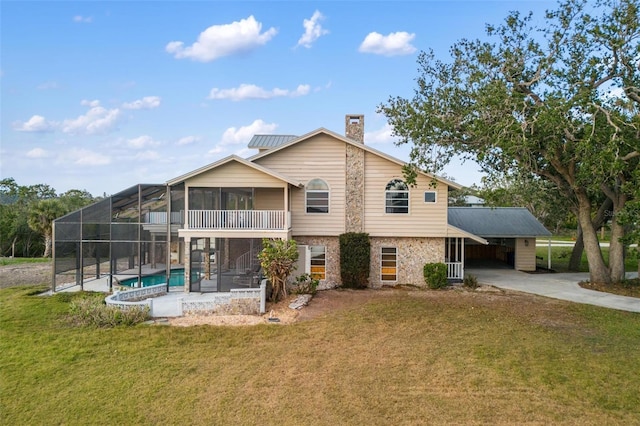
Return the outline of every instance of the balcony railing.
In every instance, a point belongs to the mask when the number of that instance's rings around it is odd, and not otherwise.
[[[144,223],[153,224],[167,224],[167,212],[148,212],[144,214]],[[184,214],[183,210],[179,212],[171,212],[171,224],[179,224],[183,223]]]
[[[241,230],[287,230],[287,212],[280,210],[190,210],[188,213],[188,228],[193,229]]]

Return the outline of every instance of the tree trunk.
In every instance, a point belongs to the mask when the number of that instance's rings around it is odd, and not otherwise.
[[[584,246],[589,265],[590,281],[596,283],[609,284],[611,281],[608,269],[604,261],[597,236],[597,231],[594,227],[591,217],[591,204],[585,191],[578,191],[577,195],[578,203],[578,221],[582,229]]]
[[[581,226],[578,223],[576,242],[573,249],[569,263],[568,269],[571,271],[579,271],[579,269],[584,249],[584,243]],[[609,213],[613,206],[612,199],[606,198],[600,206],[596,215],[593,221],[593,226],[595,230],[604,226],[610,216]]]
[[[620,282],[625,279],[625,270],[624,257],[625,245],[621,240],[625,234],[624,226],[620,225],[617,220],[618,214],[624,206],[625,198],[622,194],[614,204],[613,217],[611,223],[611,238],[609,248],[609,265],[611,281],[614,282]]]
[[[46,233],[48,234],[45,234],[45,248],[43,256],[44,258],[48,258],[51,257],[52,242],[52,238],[51,234]]]
[[[582,228],[579,224],[577,227],[577,235],[576,239],[571,255],[568,266],[569,271],[579,271],[579,269],[582,257],[582,254],[584,250],[584,244],[582,232]]]

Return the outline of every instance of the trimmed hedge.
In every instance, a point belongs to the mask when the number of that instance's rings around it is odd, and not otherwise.
[[[370,258],[371,254],[369,235],[368,233],[356,233],[352,232],[339,235],[340,249],[340,268],[342,287],[359,289],[366,288],[368,284],[370,265]]]
[[[423,270],[423,275],[426,283],[429,288],[433,289],[437,289],[445,287],[448,284],[447,279],[447,266],[443,263],[429,263],[424,265]]]

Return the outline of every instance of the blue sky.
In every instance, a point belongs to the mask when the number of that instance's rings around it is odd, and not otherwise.
[[[447,59],[449,46],[461,38],[484,38],[485,23],[499,24],[511,10],[531,11],[542,21],[544,9],[555,9],[555,1],[374,1],[217,2],[213,1],[175,2],[170,1],[54,2],[0,1],[0,119],[0,178],[12,177],[21,185],[47,183],[59,192],[83,188],[95,195],[112,194],[138,183],[160,183],[234,153],[246,157],[256,152],[245,148],[253,133],[304,134],[321,126],[343,134],[345,114],[365,114],[365,143],[406,161],[409,148],[395,146],[384,116],[375,113],[376,107],[391,96],[411,97],[417,72],[416,57],[421,50],[433,49],[439,58]],[[447,175],[465,186],[480,182],[475,164],[454,164],[446,170]]]

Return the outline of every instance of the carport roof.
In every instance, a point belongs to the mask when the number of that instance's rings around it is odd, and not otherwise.
[[[448,207],[448,223],[470,233],[486,238],[511,238],[545,236],[550,236],[551,234],[526,208],[510,207],[500,207],[496,208],[484,207]]]

